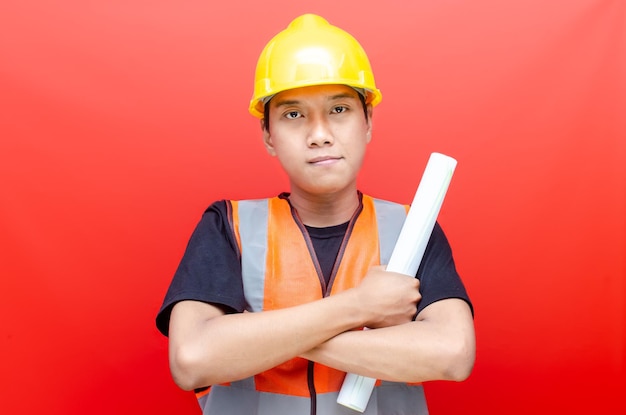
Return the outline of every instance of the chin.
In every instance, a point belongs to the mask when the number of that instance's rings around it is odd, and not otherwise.
[[[348,190],[352,190],[354,188],[351,186],[343,186],[335,184],[336,185],[318,185],[312,186],[304,189],[308,192],[307,193],[321,196],[326,195],[330,195],[340,193]]]

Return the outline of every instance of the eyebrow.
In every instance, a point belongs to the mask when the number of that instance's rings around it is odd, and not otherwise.
[[[353,94],[346,92],[339,93],[331,96],[327,97],[327,101],[332,101],[345,98],[359,99],[355,90],[355,94]],[[300,100],[290,99],[280,100],[275,101],[275,107],[279,107],[299,104],[301,102]]]

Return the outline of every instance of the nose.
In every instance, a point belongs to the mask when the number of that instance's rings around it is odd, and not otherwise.
[[[309,133],[307,139],[307,145],[310,147],[321,147],[327,145],[333,145],[334,139],[328,120],[324,117],[316,117],[310,120],[310,126]]]

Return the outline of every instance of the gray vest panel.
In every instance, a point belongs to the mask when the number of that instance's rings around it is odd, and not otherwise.
[[[404,206],[396,203],[377,199],[374,199],[376,214],[380,247],[380,263],[384,265],[388,263],[406,217],[406,211]]]
[[[309,398],[258,392],[252,389],[242,388],[234,386],[213,386],[210,393],[198,400],[204,415],[305,415],[310,414],[310,402]],[[422,386],[412,386],[404,384],[391,382],[384,382],[381,386],[374,389],[363,415],[429,415]],[[317,394],[317,415],[358,415],[359,413],[336,402],[339,393]]]
[[[241,242],[242,260],[242,268],[244,291],[248,311],[262,311],[263,307],[264,280],[265,276],[266,265],[268,221],[268,199],[260,199],[258,200],[247,200],[239,202],[239,231]]]

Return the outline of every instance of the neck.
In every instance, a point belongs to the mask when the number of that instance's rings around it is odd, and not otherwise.
[[[315,227],[325,227],[337,225],[344,223],[350,220],[359,206],[359,197],[356,190],[339,194],[314,195],[294,193],[290,194],[289,201],[298,213],[299,218],[305,225]]]

